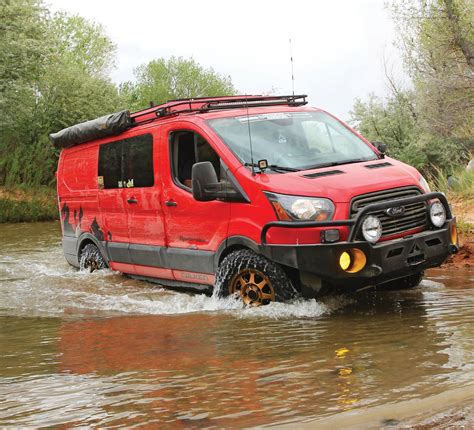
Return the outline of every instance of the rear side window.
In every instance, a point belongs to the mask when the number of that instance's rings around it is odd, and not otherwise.
[[[151,187],[154,183],[153,160],[153,142],[152,135],[146,134],[106,144],[100,146],[99,155],[98,178],[99,187],[107,189],[116,188],[147,187]]]
[[[100,146],[99,153],[99,165],[98,169],[99,183],[100,187],[100,178],[102,178],[103,188],[109,189],[110,188],[118,188],[118,184],[122,181],[121,165],[122,149],[122,141],[102,145]]]

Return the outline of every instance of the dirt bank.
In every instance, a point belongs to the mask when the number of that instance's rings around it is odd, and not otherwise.
[[[457,219],[459,239],[460,249],[458,253],[449,258],[443,267],[458,268],[465,268],[474,267],[474,198],[464,198],[453,196],[449,196],[453,212]]]
[[[443,265],[443,267],[458,268],[469,268],[474,267],[474,239],[472,234],[471,234],[468,241],[464,241],[458,253],[450,257]]]

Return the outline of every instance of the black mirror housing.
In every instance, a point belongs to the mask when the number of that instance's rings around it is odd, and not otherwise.
[[[382,142],[375,141],[371,143],[375,146],[382,156],[382,158],[385,156],[387,148],[386,144]]]
[[[211,201],[217,198],[216,194],[212,189],[216,187],[219,182],[214,168],[211,162],[207,161],[195,163],[192,167],[192,190],[194,199],[198,201]]]
[[[222,163],[221,166],[225,173],[226,179],[222,181],[218,180],[215,170],[211,162],[207,161],[195,163],[192,168],[192,191],[194,199],[198,201],[209,201],[218,200],[230,202],[248,202],[250,201],[238,184],[233,176]]]

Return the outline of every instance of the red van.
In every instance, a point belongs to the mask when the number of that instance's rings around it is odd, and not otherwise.
[[[416,169],[386,156],[383,143],[376,147],[338,119],[322,110],[306,106],[306,96],[236,96],[172,101],[131,114],[125,111],[73,126],[50,136],[53,143],[62,149],[57,172],[57,189],[62,223],[63,247],[67,261],[74,266],[90,270],[108,267],[136,278],[154,281],[166,286],[217,290],[220,295],[239,294],[247,305],[261,305],[299,295],[313,297],[332,288],[359,289],[368,286],[411,287],[420,283],[424,269],[437,266],[458,249],[456,223],[444,194],[430,191],[427,183]]]

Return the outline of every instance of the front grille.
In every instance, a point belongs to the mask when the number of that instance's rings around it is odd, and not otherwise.
[[[382,226],[382,237],[390,236],[427,225],[427,211],[425,202],[404,205],[405,213],[398,217],[392,217],[386,214],[384,210],[375,211],[371,214],[376,216],[381,220]],[[351,216],[353,219],[362,208],[370,204],[393,200],[408,197],[416,196],[421,194],[420,190],[415,187],[404,187],[371,193],[358,196],[352,199],[351,204]]]

